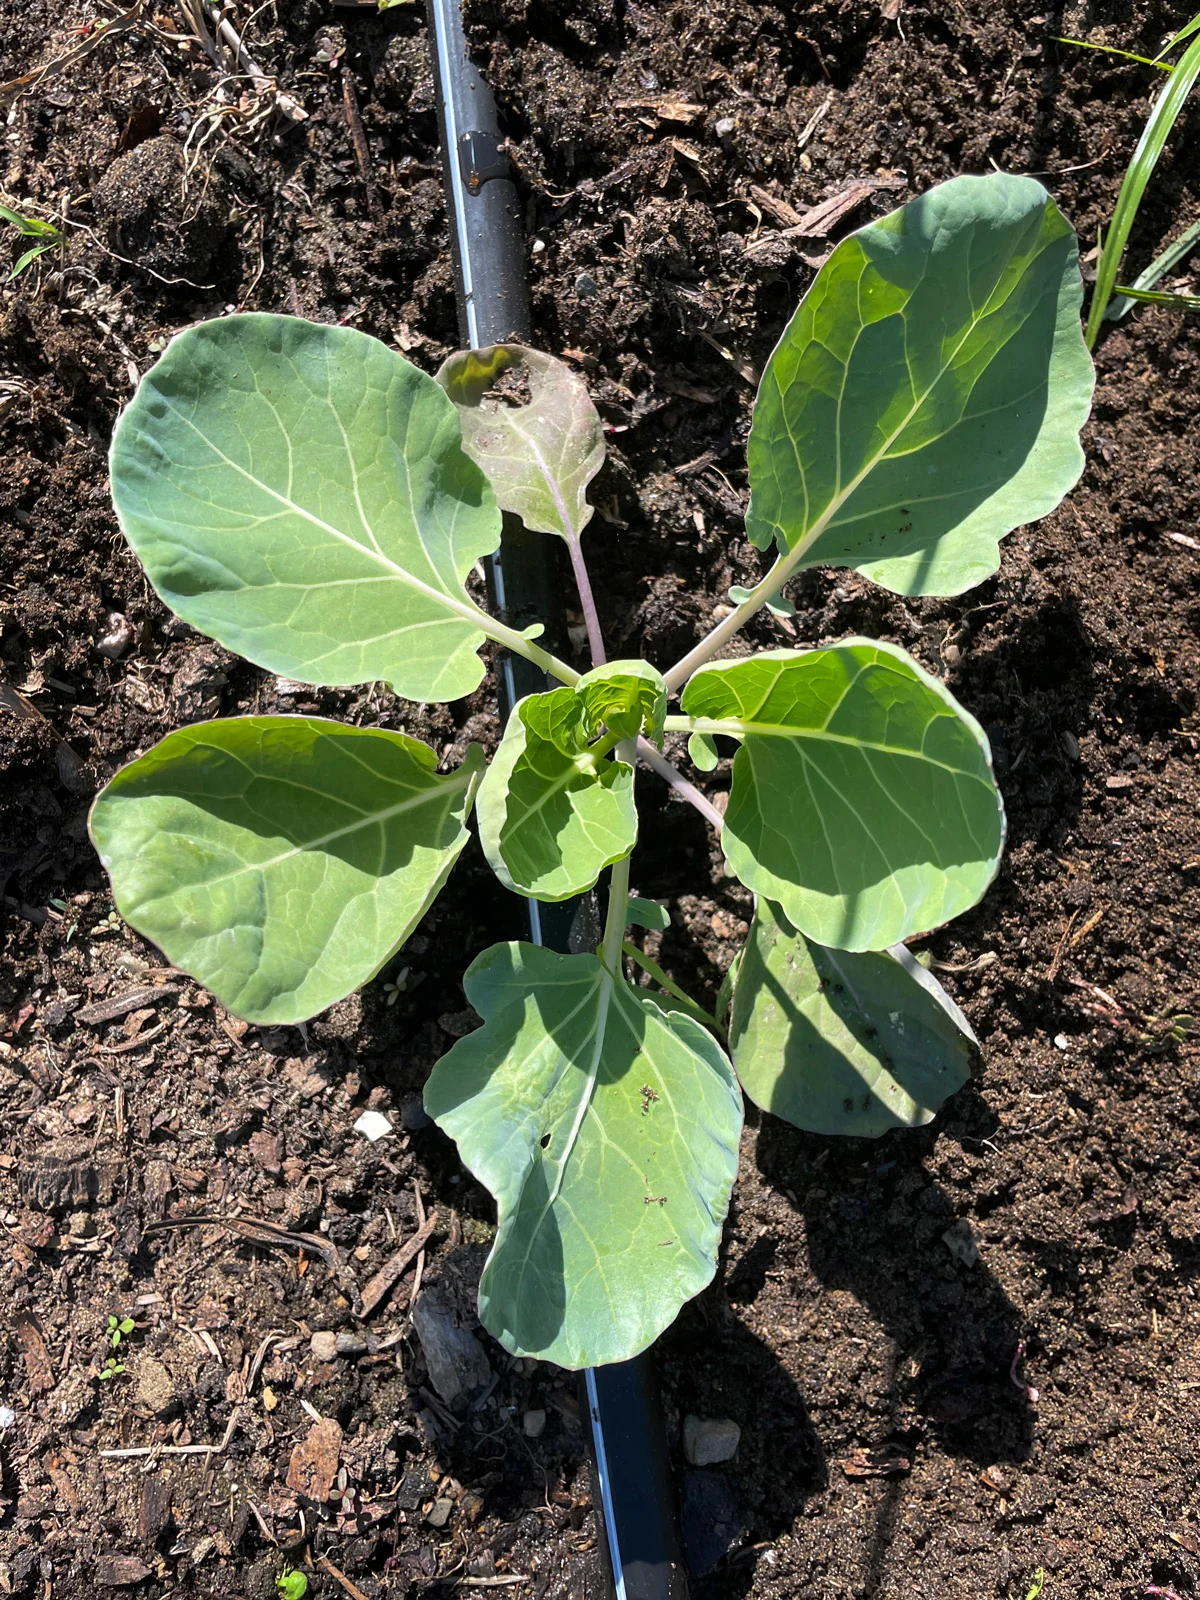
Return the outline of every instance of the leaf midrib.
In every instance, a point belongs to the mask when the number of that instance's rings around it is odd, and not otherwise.
[[[723,734],[734,737],[758,736],[787,739],[798,742],[809,741],[839,745],[856,750],[897,757],[906,757],[940,769],[955,777],[960,777],[983,783],[984,777],[965,768],[953,766],[921,751],[818,729],[800,728],[783,724],[762,723],[734,718],[709,718],[694,716],[667,719],[667,731],[680,731],[708,734]],[[680,725],[672,729],[672,723]]]
[[[167,409],[196,435],[216,458],[286,510],[325,532],[351,549],[385,567],[390,576],[462,618],[479,631],[488,632],[483,624],[490,620],[467,599],[459,600],[447,591],[425,583],[383,553],[381,549],[371,549],[265,482],[220,449],[196,423],[177,407],[159,389],[159,395]],[[416,535],[424,550],[424,540],[414,512],[413,519]],[[374,540],[374,534],[364,517],[364,526]],[[357,469],[351,469],[357,486]]]
[[[825,509],[812,525],[788,550],[784,558],[789,573],[795,570],[801,559],[835,519],[838,512],[849,500],[861,485],[889,455],[891,449],[944,378],[969,338],[983,319],[1002,307],[1021,284],[1020,276],[1010,287],[1004,299],[993,306],[992,300],[1002,286],[999,282],[925,390],[918,395],[914,384],[914,403],[877,452],[868,457],[861,469],[845,486],[841,486],[841,440],[840,407],[853,355],[866,324],[861,325],[843,367],[842,389],[839,393],[836,447],[838,464],[837,475],[839,485]],[[792,431],[786,408],[786,392],[776,379],[775,383],[785,433],[800,465],[799,444]],[[1025,324],[1026,317],[994,353],[989,368]],[[1027,270],[1032,268],[1049,247],[1049,242],[1029,258]],[[778,523],[772,523],[775,537],[786,536]],[[801,466],[807,507],[808,497],[806,477]],[[978,378],[971,388],[971,394],[978,385]],[[912,374],[905,359],[911,381]],[[858,282],[866,266],[865,261]]]
[[[297,844],[273,857],[257,862],[252,862],[218,875],[205,877],[201,882],[186,887],[207,889],[250,872],[261,872],[278,866],[291,859],[319,849],[337,840],[367,828],[381,825],[400,815],[436,801],[441,802],[470,785],[475,775],[474,771],[461,771],[447,776],[435,775],[435,784],[390,807],[364,814],[358,820]],[[134,909],[138,910],[171,899],[175,890],[140,901]],[[189,803],[199,803],[190,796],[177,796]]]

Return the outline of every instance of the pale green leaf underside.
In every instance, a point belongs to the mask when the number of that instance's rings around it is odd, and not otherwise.
[[[669,911],[659,902],[640,897],[630,897],[626,904],[626,926],[633,925],[656,930],[664,930],[670,926],[671,919]]]
[[[605,868],[628,855],[636,843],[637,819],[633,793],[634,773],[627,763],[604,758],[597,761],[571,743],[583,706],[572,688],[564,688],[523,699],[510,715],[505,734],[481,784],[477,810],[481,843],[490,866],[508,888],[543,901],[556,902],[591,889]]]
[[[595,956],[562,956],[540,947],[515,943],[492,947],[471,966],[464,985],[469,999],[485,1026],[457,1043],[435,1067],[425,1090],[426,1110],[456,1142],[465,1164],[497,1199],[498,1233],[480,1284],[480,1320],[507,1349],[574,1368],[627,1359],[646,1347],[714,1276],[723,1221],[736,1171],[742,1100],[727,1059],[706,1030],[610,975]]]
[[[715,770],[720,758],[714,739],[711,735],[692,733],[688,741],[688,753],[691,761],[701,772],[709,772]]]
[[[434,751],[408,736],[302,717],[246,717],[203,724],[177,731],[118,773],[95,800],[90,819],[91,836],[110,878],[120,915],[236,1014],[254,1022],[294,1022],[309,1018],[368,981],[403,943],[437,894],[468,836],[465,824],[483,760],[478,746],[450,777],[436,774]]]
[[[605,449],[602,423],[583,380],[559,359],[517,344],[500,344],[450,356],[436,377],[459,410],[465,450],[487,475],[502,508],[519,516],[529,530],[556,534],[570,541],[577,540],[594,513],[585,491],[604,461]],[[487,392],[496,379],[511,368],[520,373],[528,386],[528,403],[516,405]]]
[[[701,668],[684,689],[683,709],[699,722],[699,731],[740,736],[722,842],[730,868],[746,886],[780,905],[792,924],[820,943],[850,950],[881,949],[950,919],[979,900],[995,873],[1003,846],[1004,817],[983,729],[900,648],[853,638],[837,646],[803,652],[783,650]]]
[[[383,344],[360,333],[283,316],[247,314],[204,323],[177,336],[146,376],[115,430],[111,459],[113,497],[122,527],[164,603],[189,623],[260,666],[311,684],[346,684],[383,680],[411,700],[450,700],[469,693],[483,678],[481,617],[462,587],[475,562],[498,547],[502,519],[482,472],[463,454],[457,412],[437,383]]]
[[[997,570],[1001,537],[1052,510],[1077,480],[1084,464],[1078,436],[1089,410],[1094,376],[1078,320],[1082,294],[1074,233],[1042,186],[1032,179],[997,174],[952,179],[846,239],[835,249],[787,327],[764,373],[747,448],[751,494],[746,527],[755,545],[789,550],[816,534],[800,565],[848,565],[897,593],[957,594]]]
[[[966,1019],[937,983],[900,944],[891,951],[857,953],[820,946],[793,930],[778,909],[761,896],[735,985],[730,1030],[730,1048],[742,1087],[758,1105],[803,1129],[817,1133],[875,1137],[895,1127],[927,1124],[947,1098],[969,1080],[976,1043]]]

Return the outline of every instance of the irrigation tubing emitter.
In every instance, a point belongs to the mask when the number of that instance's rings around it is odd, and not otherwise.
[[[520,206],[490,90],[468,56],[458,0],[427,0],[448,214],[450,219],[461,338],[470,349],[505,340],[528,341],[531,333]],[[651,1355],[584,1372],[583,1383],[604,1546],[616,1600],[686,1600],[687,1592],[663,1422]],[[516,628],[554,616],[558,589],[553,542],[507,518],[501,550],[485,564],[492,601],[505,621]],[[547,905],[526,901],[532,941],[567,953],[573,924],[581,909],[575,903]],[[519,697],[548,687],[535,665],[509,654],[504,658],[500,709],[506,718]]]

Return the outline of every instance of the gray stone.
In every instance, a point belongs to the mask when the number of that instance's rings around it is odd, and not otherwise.
[[[492,1372],[484,1350],[472,1333],[459,1325],[450,1309],[429,1290],[418,1297],[412,1313],[412,1321],[424,1354],[431,1385],[441,1400],[451,1406],[466,1403],[484,1390],[491,1381]]]
[[[972,1267],[978,1263],[980,1255],[970,1223],[964,1219],[960,1219],[942,1234],[942,1240],[951,1255],[968,1268]]]
[[[441,1528],[445,1526],[451,1515],[453,1508],[453,1501],[448,1498],[438,1498],[426,1515],[425,1521],[434,1528]]]
[[[740,1426],[730,1419],[703,1419],[688,1414],[683,1423],[683,1440],[685,1457],[690,1465],[702,1467],[726,1461],[734,1456],[740,1440]]]
[[[545,1429],[547,1419],[545,1409],[530,1409],[525,1412],[523,1420],[523,1428],[527,1438],[539,1438]]]
[[[336,1332],[328,1331],[318,1331],[312,1335],[310,1343],[311,1353],[317,1361],[328,1362],[336,1358],[338,1351],[338,1336]]]

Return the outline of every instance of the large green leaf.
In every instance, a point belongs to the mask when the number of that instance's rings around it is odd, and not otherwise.
[[[162,600],[183,619],[256,664],[305,682],[336,685],[383,679],[412,700],[448,700],[467,694],[482,680],[486,620],[464,593],[463,581],[478,559],[498,548],[501,520],[491,488],[462,450],[457,412],[437,383],[383,344],[353,330],[273,315],[248,314],[200,324],[177,336],[144,379],[116,428],[111,455],[112,491],[121,525]]]
[[[436,377],[459,410],[465,449],[485,472],[502,508],[518,515],[530,530],[555,534],[576,543],[594,512],[587,499],[587,486],[599,470],[605,454],[602,422],[582,379],[556,357],[515,344],[499,344],[450,356]],[[523,381],[527,392],[497,393],[495,387],[503,375]]]
[[[1040,184],[1030,178],[996,175],[954,178],[852,235],[835,249],[784,332],[763,376],[747,450],[751,491],[746,530],[761,549],[777,541],[782,552],[808,545],[798,566],[847,565],[900,594],[958,594],[997,570],[1001,537],[1053,509],[1079,477],[1084,462],[1077,435],[1088,414],[1094,377],[1079,323],[1081,288],[1075,234]]]
[[[540,947],[514,943],[491,947],[469,968],[464,989],[485,1025],[457,1043],[435,1067],[425,1090],[426,1110],[457,1143],[463,1161],[498,1201],[498,1232],[480,1286],[480,1319],[507,1349],[575,1368],[629,1358],[647,1346],[714,1276],[722,1224],[736,1172],[742,1101],[727,1058],[703,1027],[616,978],[592,955],[559,955]]]
[[[825,948],[792,929],[778,908],[761,896],[736,980],[730,1028],[730,1046],[738,1076],[747,1093],[759,1106],[811,1132],[875,1137],[897,1126],[913,1127],[930,1121],[944,1101],[969,1079],[976,1043],[968,1022],[943,989],[902,944],[889,951],[859,953]]]
[[[90,819],[92,840],[112,880],[116,907],[128,922],[238,1015],[256,1022],[295,1022],[310,1017],[368,981],[405,941],[443,884],[468,835],[465,824],[482,764],[482,751],[472,746],[462,766],[450,776],[438,776],[434,751],[411,737],[303,717],[247,717],[207,723],[177,731],[119,772],[95,800]]]
[[[636,842],[637,822],[633,791],[634,773],[630,764],[589,749],[584,699],[570,687],[525,697],[510,714],[505,735],[479,789],[478,816],[481,842],[490,866],[509,888],[543,901],[561,901],[593,887],[603,869],[628,855]]]
[[[879,949],[944,922],[978,901],[994,875],[1003,846],[1004,816],[984,732],[943,687],[896,646],[853,638],[836,646],[808,651],[780,650],[702,668],[688,682],[681,703],[694,720],[668,719],[700,732],[740,737],[722,842],[730,868],[749,888],[779,904],[793,925],[822,944],[853,950]]]

